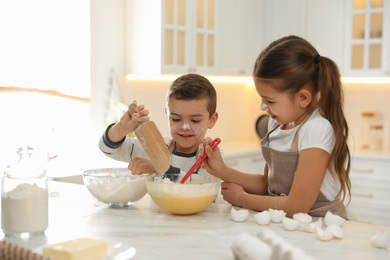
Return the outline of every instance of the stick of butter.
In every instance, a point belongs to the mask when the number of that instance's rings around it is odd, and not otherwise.
[[[108,245],[105,240],[85,238],[80,238],[71,240],[60,243],[54,244],[43,248],[43,254],[56,260],[90,260],[101,259],[107,254],[108,250]]]

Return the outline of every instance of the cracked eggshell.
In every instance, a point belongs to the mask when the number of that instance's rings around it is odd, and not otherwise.
[[[282,225],[285,230],[292,231],[297,229],[298,228],[298,224],[299,224],[297,220],[291,218],[285,217],[284,217],[282,221]]]
[[[326,228],[325,234],[326,232],[330,232],[333,236],[338,238],[341,239],[343,238],[343,231],[341,227],[339,225],[333,224]]]
[[[316,228],[321,228],[322,226],[322,219],[320,218],[319,217],[318,221],[311,223],[305,225],[304,230],[310,233],[312,233],[316,232]]]
[[[294,219],[301,223],[307,224],[311,222],[312,220],[312,216],[308,215],[310,214],[304,213],[297,213],[293,215],[293,219]]]
[[[328,226],[335,224],[341,226],[345,221],[345,219],[337,215],[333,214],[329,211],[328,210],[324,218],[325,225]]]
[[[249,215],[249,211],[246,209],[242,209],[236,210],[233,206],[231,209],[231,216],[232,220],[237,222],[241,222],[247,219],[248,215]]]
[[[343,238],[343,231],[339,225],[334,224],[332,225],[331,225],[324,230],[321,228],[316,228],[316,232],[317,238],[318,238],[323,241],[328,241],[334,238],[335,237],[341,239]]]
[[[332,239],[333,238],[333,234],[331,232],[327,232],[321,228],[316,228],[316,234],[317,238],[323,241],[328,241]]]
[[[378,232],[374,235],[370,237],[371,243],[374,246],[380,248],[390,249],[389,240],[389,235],[387,230],[385,229],[382,230]]]
[[[274,223],[278,223],[282,222],[283,218],[286,216],[286,212],[285,212],[282,210],[275,210],[270,208],[269,210],[271,218],[271,221]]]
[[[269,260],[271,257],[271,248],[265,243],[260,240],[255,236],[251,235],[247,233],[242,233],[237,235],[231,247],[231,248],[236,259],[241,260],[248,260],[265,259]]]
[[[269,211],[264,211],[257,213],[254,215],[255,219],[256,222],[260,225],[268,225],[270,223],[271,217]]]

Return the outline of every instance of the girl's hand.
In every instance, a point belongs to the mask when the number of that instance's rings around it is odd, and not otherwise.
[[[197,153],[197,158],[201,157],[203,156],[205,152],[205,148],[206,146],[211,144],[213,140],[209,137],[208,137],[204,139],[203,140],[199,145]]]
[[[130,163],[128,166],[128,169],[131,170],[133,175],[149,174],[153,173],[157,172],[156,171],[152,164],[150,160],[143,158],[139,157],[135,157]]]
[[[200,145],[199,150],[199,156],[203,156],[205,152],[209,156],[202,162],[201,167],[204,168],[209,173],[222,179],[224,179],[224,175],[227,171],[226,170],[227,167],[224,162],[219,149],[217,146],[213,151],[210,146],[212,139],[210,138],[206,138],[201,145],[203,145],[203,149],[202,150]]]
[[[221,185],[221,193],[223,197],[224,200],[233,205],[238,206],[242,206],[242,199],[244,193],[245,195],[245,191],[242,186],[238,185],[234,183],[224,182],[222,182]]]

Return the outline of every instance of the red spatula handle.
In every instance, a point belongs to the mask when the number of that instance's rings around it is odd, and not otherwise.
[[[192,167],[190,169],[179,183],[183,184],[193,172],[201,163],[207,156],[206,152],[204,152],[203,156],[199,157]],[[214,150],[221,141],[219,138],[215,138],[211,144],[210,145],[211,149]]]

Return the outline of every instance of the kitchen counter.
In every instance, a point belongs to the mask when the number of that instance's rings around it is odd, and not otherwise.
[[[257,212],[251,211],[247,220],[243,222],[233,222],[230,217],[231,206],[222,200],[221,196],[205,210],[197,214],[188,216],[176,216],[159,209],[148,195],[130,207],[122,208],[110,208],[106,205],[97,201],[90,195],[85,186],[81,185],[51,181],[49,185],[49,227],[44,234],[26,239],[13,238],[0,236],[0,238],[38,252],[43,246],[80,237],[92,237],[104,239],[111,245],[121,242],[133,246],[136,250],[136,254],[133,259],[234,259],[232,252],[230,248],[236,236],[242,232],[246,232],[254,235],[269,228],[294,246],[299,247],[316,259],[389,259],[390,255],[386,250],[372,247],[370,243],[370,237],[382,229],[387,229],[390,233],[390,227],[349,221],[343,225],[344,236],[342,240],[337,239],[327,242],[323,242],[317,239],[314,234],[301,231],[285,231],[280,224],[271,224],[267,226],[261,226],[256,223],[253,215]]]

